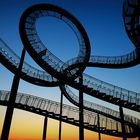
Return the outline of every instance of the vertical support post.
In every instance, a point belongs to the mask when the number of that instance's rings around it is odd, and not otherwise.
[[[79,140],[84,140],[84,129],[83,124],[84,120],[83,111],[83,89],[79,89]],[[81,74],[80,78],[79,76],[79,81],[80,85],[83,85],[83,75]]]
[[[123,140],[127,140],[126,136],[126,132],[124,122],[124,118],[123,109],[121,105],[119,107],[120,112],[121,124],[123,136]]]
[[[11,91],[8,104],[7,108],[4,122],[2,131],[1,140],[8,140],[10,129],[12,119],[14,108],[14,106],[16,98],[17,93],[20,80],[20,78],[22,67],[24,61],[25,53],[25,51],[26,53],[25,48],[23,48],[22,52],[19,66],[17,71],[14,76],[12,85],[11,90]]]
[[[99,140],[101,140],[101,139],[100,126],[100,118],[99,113],[97,113],[97,117],[98,129],[98,134]]]
[[[118,122],[116,122],[116,129],[118,133]]]
[[[63,94],[61,90],[61,94],[60,107],[60,114],[59,127],[59,140],[61,140],[61,136],[62,126],[62,111],[63,99]]]
[[[44,121],[43,133],[43,137],[42,140],[46,140],[47,128],[48,118],[49,117],[45,116]]]

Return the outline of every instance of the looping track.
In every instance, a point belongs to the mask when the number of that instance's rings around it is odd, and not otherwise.
[[[66,97],[73,103],[78,106],[79,104],[78,98],[72,93],[68,87],[62,84],[66,84],[78,90],[81,89],[87,94],[117,105],[120,105],[131,110],[140,111],[140,94],[121,88],[99,80],[92,77],[88,75],[83,73],[83,85],[80,85],[78,76],[83,72],[86,67],[116,68],[125,68],[129,67],[134,66],[140,63],[140,4],[139,0],[129,1],[131,0],[125,0],[123,6],[123,13],[124,25],[128,36],[133,43],[135,47],[133,51],[128,54],[121,56],[108,57],[98,56],[90,56],[90,43],[87,35],[85,30],[78,20],[75,17],[65,10],[56,6],[48,4],[35,5],[27,9],[23,14],[20,21],[20,33],[21,39],[26,49],[31,56],[44,70],[44,71],[39,70],[31,66],[25,62],[22,69],[21,78],[31,83],[42,86],[47,86],[51,87],[56,86],[60,86],[61,89]],[[63,62],[49,51],[43,44],[40,39],[35,28],[35,23],[38,18],[43,16],[49,16],[60,19],[66,23],[74,32],[78,40],[80,49],[78,56],[66,62]],[[0,58],[1,63],[14,73],[16,73],[19,63],[20,58],[14,53],[2,39],[0,39]],[[107,113],[107,107],[105,112],[97,108],[89,107],[88,103],[84,105],[85,109],[95,112],[97,112],[103,115],[118,121],[120,121],[118,117],[116,117],[111,114]],[[139,127],[139,124],[133,122],[128,119],[129,123]]]
[[[76,18],[69,13],[65,10],[56,6],[48,4],[39,4],[31,7],[26,10],[21,17],[19,26],[21,39],[24,45],[31,56],[44,70],[50,73],[53,77],[58,78],[58,80],[62,79],[63,76],[63,82],[69,81],[69,79],[73,78],[77,78],[82,71],[86,68],[86,64],[88,63],[90,55],[90,46],[88,37],[83,27]],[[35,26],[35,24],[38,18],[42,17],[44,16],[48,16],[56,18],[61,20],[67,24],[74,32],[78,40],[80,49],[78,57],[75,59],[66,63],[63,62],[49,51],[43,44],[37,33]],[[82,66],[78,67],[79,63],[82,63]]]

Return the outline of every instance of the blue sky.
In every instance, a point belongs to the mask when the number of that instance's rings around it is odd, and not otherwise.
[[[133,50],[134,46],[128,38],[124,28],[122,17],[122,0],[81,0],[83,1],[77,0],[25,0],[27,1],[20,0],[6,1],[2,0],[0,3],[0,36],[19,56],[23,46],[21,42],[18,29],[20,17],[25,9],[34,4],[41,3],[50,3],[55,4],[65,9],[75,16],[81,23],[85,28],[89,37],[91,45],[91,55],[110,56],[118,55],[122,55]],[[37,26],[37,30],[42,38],[43,41],[47,46],[55,55],[64,60],[67,60],[76,56],[79,50],[77,43],[77,41],[73,35],[73,33],[65,24],[53,19],[42,18],[38,21]],[[140,84],[140,76],[138,73],[140,70],[140,65],[131,68],[123,69],[111,69],[91,68],[87,68],[84,72],[102,80],[116,85],[130,90],[135,91],[140,93],[139,82]],[[22,92],[26,92],[37,96],[41,96],[50,99],[59,101],[60,93],[59,89],[57,87],[55,88],[40,87],[33,85],[21,80],[19,91]],[[13,76],[10,71],[6,70],[1,64],[0,66],[0,84],[0,89],[5,89],[9,90],[10,88]],[[40,67],[27,55],[25,60],[36,67]],[[88,100],[90,98],[87,96]]]

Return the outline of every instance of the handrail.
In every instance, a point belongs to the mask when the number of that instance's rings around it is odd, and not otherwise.
[[[24,109],[28,111],[28,107],[33,108],[35,108],[31,110],[37,110],[39,109],[41,113],[42,112],[46,111],[45,115],[49,113],[54,113],[54,117],[55,119],[55,115],[59,115],[60,113],[60,103],[39,97],[28,94],[22,93],[18,93],[16,98],[15,105],[17,104],[18,106],[22,105],[27,107]],[[123,135],[121,129],[121,123],[106,117],[100,115],[100,128],[102,133],[115,136],[120,137]],[[62,117],[68,118],[67,119],[66,123],[70,123],[69,120],[73,121],[73,125],[77,125],[79,118],[79,108],[64,104],[63,103],[62,112]],[[92,130],[97,132],[98,131],[97,126],[97,113],[84,110],[84,127],[87,129]],[[125,124],[126,130],[126,135],[129,137],[137,137],[138,134],[137,131],[138,128],[132,124]],[[4,104],[6,102],[8,103],[10,93],[9,91],[1,90],[0,91],[0,104]],[[22,106],[21,109],[23,109]],[[36,113],[38,112],[39,114],[38,110]]]

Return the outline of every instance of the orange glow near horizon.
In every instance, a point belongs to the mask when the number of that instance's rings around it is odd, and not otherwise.
[[[0,135],[1,137],[2,128],[4,120],[6,109],[6,107],[0,106]]]
[[[22,140],[20,139],[27,140],[32,140],[32,139],[36,140],[40,140],[42,135],[43,125],[42,127],[43,121],[43,117],[39,115],[36,115],[32,113],[23,111],[21,110],[15,109],[12,122],[11,126],[10,135],[10,140]]]
[[[15,109],[12,121],[9,140],[41,140],[42,138],[43,131],[44,117],[39,115],[34,114],[26,111]],[[62,135],[61,140],[78,140],[79,138],[79,128],[75,126],[62,122]],[[59,121],[52,119],[49,118],[48,120],[47,135],[47,140],[58,140],[59,132]],[[98,133],[87,130],[84,130],[84,139],[87,140],[98,140]],[[2,129],[6,108],[7,107],[0,106],[0,134],[1,136]],[[102,140],[122,140],[122,138],[119,138],[105,135],[101,134],[101,136]],[[138,138],[134,138],[136,139],[127,139],[130,140],[138,140]]]

